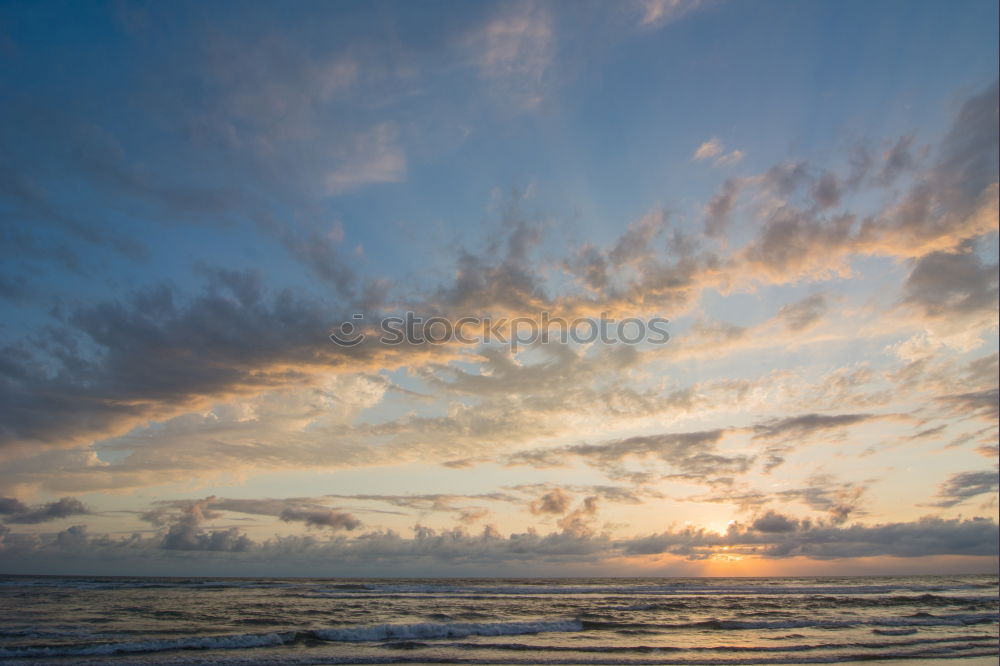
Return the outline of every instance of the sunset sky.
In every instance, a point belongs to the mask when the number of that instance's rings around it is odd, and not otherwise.
[[[216,575],[779,575],[986,572],[998,569],[998,12],[995,0],[927,1],[309,2],[0,2],[0,573]],[[465,317],[669,320],[667,343],[447,341],[393,345],[376,334],[381,321],[408,312],[453,323]],[[344,321],[367,336],[354,347],[332,342]]]

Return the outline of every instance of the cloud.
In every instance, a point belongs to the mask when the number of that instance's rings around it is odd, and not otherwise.
[[[279,515],[280,519],[287,522],[300,521],[311,527],[323,527],[335,530],[353,530],[361,526],[361,522],[350,514],[329,510],[318,510],[286,508]]]
[[[361,522],[351,514],[333,509],[312,498],[296,498],[274,499],[270,498],[252,499],[222,498],[212,496],[199,500],[174,500],[158,503],[158,507],[141,515],[143,519],[158,526],[171,525],[182,525],[197,529],[205,520],[220,519],[227,512],[272,516],[286,522],[303,522],[309,527],[328,528],[332,530],[353,530],[361,526]],[[201,533],[198,529],[186,530],[177,530],[178,535],[186,535],[184,539],[197,541]]]
[[[817,474],[807,479],[807,485],[775,491],[756,490],[744,484],[731,487],[723,487],[709,495],[702,495],[689,498],[692,502],[710,502],[736,505],[740,512],[758,512],[768,504],[777,504],[784,507],[790,502],[799,502],[812,510],[825,514],[810,520],[789,519],[787,525],[808,527],[813,522],[840,525],[846,522],[849,517],[866,515],[860,504],[870,482],[837,482],[831,475]],[[756,518],[752,528],[761,531],[773,530],[774,526],[783,524],[781,514],[769,508],[766,513]],[[756,520],[764,521],[757,526]]]
[[[265,293],[257,274],[217,270],[202,294],[183,302],[173,289],[162,286],[135,294],[128,302],[112,301],[79,307],[64,316],[64,328],[53,332],[45,344],[52,357],[14,345],[0,350],[0,392],[3,396],[3,425],[0,429],[0,445],[68,446],[118,434],[143,423],[201,409],[239,393],[259,393],[289,386],[308,386],[310,373],[322,368],[344,370],[355,364],[360,368],[377,355],[367,344],[349,349],[333,345],[326,336],[334,321],[325,304],[285,291],[272,295]],[[102,353],[82,356],[77,350],[82,343]],[[433,346],[416,352],[416,356],[440,351]],[[60,372],[47,372],[53,362]]]
[[[668,220],[667,215],[664,210],[656,210],[643,216],[633,223],[629,225],[625,232],[618,238],[608,255],[612,264],[617,267],[632,265],[649,258],[654,254],[653,245],[656,239],[665,231]]]
[[[5,442],[78,444],[189,409],[208,398],[238,392],[261,392],[297,380],[314,368],[347,366],[377,353],[366,345],[350,351],[335,349],[315,333],[330,326],[327,306],[285,292],[270,297],[245,274],[213,279],[204,294],[186,301],[167,286],[147,291],[126,302],[111,301],[78,308],[64,319],[61,337],[46,341],[55,354],[45,359],[38,345],[15,344],[3,350],[4,427],[0,434]],[[781,282],[824,271],[845,269],[847,253],[871,251],[895,227],[892,215],[859,224],[850,214],[826,219],[812,211],[783,204],[767,216],[756,238],[727,258],[696,249],[696,243],[674,233],[665,257],[641,252],[641,241],[655,238],[663,227],[663,217],[649,217],[629,231],[604,254],[594,251],[586,263],[593,294],[549,297],[529,253],[540,241],[538,229],[514,215],[503,220],[509,232],[501,242],[481,255],[461,253],[454,282],[443,286],[427,300],[446,312],[497,307],[518,311],[644,311],[655,308],[683,314],[707,287],[725,288],[735,274]],[[981,122],[988,99],[980,96],[967,103],[942,147],[934,171],[950,168],[970,170],[986,183],[976,165],[989,164],[989,143],[967,142],[965,124]],[[811,181],[807,168],[794,162],[769,171],[761,185],[785,195]],[[965,280],[929,293],[941,294],[939,301],[922,301],[928,307],[968,307],[982,302],[991,292],[962,291]],[[338,266],[335,250],[304,235],[287,243],[315,267]],[[418,365],[432,350],[393,350],[401,362]],[[339,269],[328,278],[348,294],[354,281],[349,271]],[[969,276],[983,274],[988,267],[975,265],[973,256],[948,257],[951,263],[962,261]],[[43,364],[54,362],[73,369],[57,375],[41,371]],[[103,356],[80,355],[80,342],[109,352]],[[914,286],[929,269],[918,268],[912,276]],[[946,202],[960,208],[956,192],[951,191]],[[136,367],[148,368],[141,378],[133,375]],[[977,234],[992,227],[971,227]],[[618,267],[635,272],[627,278]],[[944,260],[934,255],[928,264]]]
[[[82,515],[90,513],[86,507],[78,499],[70,497],[64,497],[55,502],[48,503],[34,508],[28,508],[15,499],[11,498],[3,498],[2,509],[1,513],[6,513],[5,522],[13,524],[35,524],[64,518],[76,515]]]
[[[530,509],[533,514],[563,514],[568,510],[571,498],[560,489],[557,488],[545,494],[536,501],[531,503]]]
[[[817,293],[790,304],[784,306],[779,310],[777,318],[781,320],[789,330],[796,331],[806,330],[813,325],[826,313],[828,306],[825,294]]]
[[[857,485],[849,483],[837,488],[825,487],[813,485],[802,493],[803,500],[814,509],[827,511],[829,521],[835,525],[843,524],[851,516],[864,515],[866,512],[860,508],[862,498],[866,490],[866,485]],[[789,497],[792,496],[784,492],[780,496]]]
[[[6,515],[24,513],[28,511],[28,507],[18,499],[10,497],[0,497],[0,514]]]
[[[773,511],[769,511],[752,522],[751,529],[764,533],[784,533],[796,531],[799,527],[799,521],[784,515]]]
[[[392,495],[380,494],[353,494],[349,495],[337,494],[327,495],[327,497],[337,499],[386,503],[390,505],[417,510],[423,512],[456,512],[463,515],[465,511],[478,511],[478,509],[463,506],[459,503],[473,501],[484,501],[513,503],[521,501],[516,496],[502,492],[494,492],[469,495],[440,493],[422,494]]]
[[[580,536],[596,534],[591,524],[600,509],[598,505],[599,501],[597,496],[589,496],[584,499],[577,508],[564,516],[558,521],[558,525],[565,533]]]
[[[811,190],[811,195],[817,207],[823,209],[836,207],[840,202],[842,195],[842,188],[837,175],[830,172],[826,172],[816,181]]]
[[[947,509],[974,497],[986,494],[997,494],[1000,479],[996,470],[991,471],[965,472],[951,475],[939,488],[938,496],[944,498],[934,505]]]
[[[204,563],[213,562],[236,568],[248,562],[266,562],[270,565],[307,566],[323,562],[336,564],[335,569],[361,564],[390,565],[410,570],[430,562],[484,566],[540,561],[597,565],[624,556],[668,554],[690,560],[704,560],[716,553],[778,559],[801,557],[817,560],[886,556],[912,558],[938,555],[997,556],[998,524],[986,518],[947,520],[929,516],[913,522],[842,526],[802,521],[776,514],[766,514],[755,527],[733,523],[724,534],[693,527],[619,539],[596,533],[586,524],[571,523],[568,529],[543,535],[531,530],[504,536],[494,527],[487,526],[477,535],[458,527],[440,530],[416,524],[411,539],[391,530],[373,530],[349,538],[341,535],[322,540],[310,535],[278,537],[261,541],[252,540],[237,529],[200,530],[188,523],[174,524],[165,536],[116,538],[105,535],[91,535],[84,525],[74,526],[57,535],[27,535],[7,533],[0,542],[0,561],[71,554],[78,561],[133,561],[137,554],[158,567],[167,564],[175,551],[203,551],[210,554]],[[586,519],[597,512],[596,502],[589,497],[570,516]]]
[[[405,155],[397,143],[395,130],[390,124],[380,124],[369,131],[356,136],[351,147],[346,152],[338,166],[324,175],[325,192],[330,195],[343,194],[371,184],[403,182],[407,174],[407,165]]]
[[[883,163],[881,169],[876,177],[876,181],[883,186],[888,186],[894,183],[900,175],[914,170],[918,165],[918,157],[913,154],[914,134],[908,134],[901,137],[888,149],[882,155]]]
[[[482,508],[474,508],[470,507],[461,509],[457,518],[458,522],[463,525],[471,525],[484,519],[491,515],[491,513],[488,509]]]
[[[696,161],[700,161],[712,158],[720,154],[724,148],[722,142],[717,137],[713,137],[699,145],[693,154],[692,159]]]
[[[682,18],[705,4],[704,0],[636,0],[639,12],[638,26],[643,29],[657,29]]]
[[[544,5],[524,3],[518,5],[508,5],[498,14],[468,35],[465,41],[465,47],[470,53],[482,76],[493,91],[514,100],[522,108],[534,108],[543,100],[545,77],[552,63],[554,34],[551,18]]]
[[[996,81],[985,90],[971,97],[964,102],[947,134],[938,146],[935,164],[916,177],[916,182],[897,205],[889,206],[883,215],[862,224],[858,232],[859,243],[868,251],[901,256],[920,256],[938,251],[950,252],[962,247],[968,240],[997,229],[998,167],[998,88]]]
[[[769,439],[807,438],[817,433],[832,430],[836,430],[883,417],[872,414],[850,414],[828,415],[812,413],[791,417],[776,419],[754,426],[754,438]]]
[[[832,335],[818,324],[832,305],[822,293],[785,306],[763,326],[697,321],[683,340],[658,355],[631,348],[618,350],[535,348],[527,360],[499,350],[463,351],[360,348],[348,351],[332,347],[323,337],[343,306],[309,299],[296,292],[270,292],[259,274],[202,267],[205,290],[188,299],[175,287],[152,288],[128,298],[64,308],[57,328],[3,350],[3,436],[7,446],[78,446],[137,427],[127,436],[100,444],[107,457],[82,447],[63,457],[37,458],[7,468],[9,483],[62,483],[59,493],[99,488],[140,486],[247,468],[372,465],[391,460],[439,461],[459,457],[543,466],[582,462],[632,485],[668,477],[710,484],[746,473],[761,454],[723,449],[721,436],[687,445],[679,433],[656,433],[628,439],[615,434],[648,431],[689,415],[745,411],[775,395],[793,404],[822,400],[810,425],[783,404],[773,406],[774,419],[757,425],[757,440],[785,442],[847,426],[818,411],[857,411],[839,418],[869,415],[886,398],[858,383],[871,383],[871,370],[829,379],[830,392],[807,382],[730,380],[675,386],[663,379],[684,359],[745,354],[757,345],[808,344]],[[572,312],[633,311],[690,314],[708,289],[723,293],[758,288],[756,281],[786,284],[850,269],[852,259],[878,250],[874,230],[891,235],[896,206],[887,206],[878,216],[826,215],[849,188],[847,177],[798,162],[779,165],[759,176],[726,181],[715,200],[719,217],[732,211],[737,190],[745,193],[749,246],[729,252],[710,239],[685,235],[669,227],[678,222],[659,208],[639,218],[615,240],[581,249],[579,270],[587,289],[582,294],[551,279],[551,267],[565,264],[540,256],[544,226],[513,210],[503,210],[500,233],[477,252],[459,249],[454,280],[406,292],[404,303],[452,316],[494,307],[504,312],[542,308]],[[916,309],[943,307],[940,313],[989,310],[972,282],[989,268],[966,244],[940,251],[909,245],[891,255],[912,260],[913,289],[903,297]],[[394,390],[369,379],[324,388],[322,377],[406,366],[411,381],[421,383],[442,410],[400,410],[398,418],[350,423],[354,411],[333,411],[359,394],[382,396]],[[326,227],[306,225],[281,238],[294,257],[348,298],[360,281],[338,257],[339,240]],[[954,391],[927,402],[986,417],[996,413],[995,394]],[[940,145],[931,169],[968,168],[967,152]],[[548,447],[543,440],[577,441],[602,427],[609,438],[594,444]],[[921,292],[921,276],[952,269],[938,291]],[[230,401],[248,411],[244,421],[221,416]],[[454,499],[451,512],[477,511]],[[934,180],[913,165],[914,180]],[[292,508],[296,511],[334,511],[330,507]],[[979,116],[961,113],[959,121],[973,123]],[[826,338],[842,341],[854,331]]]
[[[969,246],[956,252],[934,252],[924,256],[918,260],[903,286],[903,303],[918,307],[926,317],[936,318],[961,316],[984,311],[995,313],[998,305],[998,264],[984,264],[980,257]]]
[[[712,167],[719,167],[732,166],[741,162],[745,156],[744,152],[740,150],[733,150],[724,154],[725,147],[723,142],[717,137],[713,137],[698,146],[691,158],[694,161],[699,161],[712,160]]]
[[[733,166],[741,162],[745,156],[744,152],[740,150],[733,150],[728,153],[719,156],[713,163],[713,167]]]
[[[253,549],[254,543],[245,535],[240,533],[237,527],[220,530],[201,531],[195,525],[183,524],[172,525],[160,543],[160,547],[165,550],[188,551],[237,552],[243,552]]]
[[[854,256],[875,255],[916,259],[935,252],[956,253],[971,240],[997,230],[997,89],[996,84],[965,101],[948,133],[937,147],[935,163],[914,176],[914,182],[898,202],[888,198],[879,214],[862,217],[850,212],[833,215],[821,214],[824,209],[836,206],[843,194],[839,176],[828,172],[817,179],[805,162],[789,162],[770,168],[759,181],[762,188],[778,198],[763,210],[764,225],[758,235],[737,252],[743,270],[772,282],[784,282],[795,278],[849,274],[849,260]],[[797,205],[795,197],[808,186],[811,193],[807,206]]]
[[[633,538],[620,543],[626,553],[637,554],[675,553],[694,559],[708,557],[717,547],[726,546],[728,554],[754,554],[768,558],[804,557],[821,560],[851,557],[867,557],[888,556],[909,558],[940,555],[996,556],[999,532],[996,522],[983,518],[947,520],[928,516],[914,522],[840,527],[815,523],[807,527],[785,516],[771,514],[765,517],[763,526],[775,531],[766,531],[734,525],[724,534],[692,529]]]
[[[753,426],[753,439],[758,440],[770,440],[777,443],[767,446],[766,453],[765,471],[770,471],[784,463],[784,456],[793,440],[797,442],[807,441],[821,433],[834,432],[850,426],[886,417],[872,414],[850,414],[828,415],[812,413],[797,416],[773,419]]]
[[[724,456],[716,452],[716,446],[725,434],[724,429],[685,433],[669,433],[634,437],[595,444],[583,444],[542,449],[531,449],[511,454],[504,459],[507,465],[529,465],[542,468],[567,464],[572,458],[579,458],[613,478],[626,478],[638,481],[654,477],[653,471],[647,464],[641,472],[630,472],[623,464],[629,459],[657,458],[666,465],[663,477],[689,478],[704,481],[725,479],[721,475],[745,472],[753,460],[745,455]]]
[[[943,403],[956,412],[971,417],[975,417],[994,422],[1000,419],[1000,390],[994,388],[986,390],[957,394],[938,396],[936,400]]]
[[[727,230],[729,223],[729,216],[735,205],[742,185],[739,180],[727,179],[706,206],[705,219],[705,233],[710,236],[720,236]]]

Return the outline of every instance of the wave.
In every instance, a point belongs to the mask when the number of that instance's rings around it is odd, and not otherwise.
[[[257,589],[275,589],[297,587],[302,583],[285,580],[219,579],[206,578],[202,579],[139,578],[65,578],[56,576],[48,577],[14,577],[0,577],[0,588],[54,588],[84,590],[170,589],[225,589],[234,588]],[[358,588],[349,584],[346,589]]]
[[[877,649],[938,645],[953,643],[964,645],[975,643],[985,643],[991,646],[996,637],[992,635],[979,634],[944,637],[932,637],[890,641],[853,641],[849,643],[826,643],[766,646],[726,645],[677,647],[663,646],[565,645],[513,643],[491,643],[487,642],[467,643],[430,644],[414,642],[387,645],[386,647],[413,649],[423,647],[450,647],[468,650],[498,650],[544,652],[613,653],[636,653],[727,652],[770,653],[803,652],[825,650],[839,650],[856,648]]]
[[[513,622],[469,623],[438,623],[386,624],[371,626],[361,626],[316,630],[309,632],[314,636],[325,641],[380,641],[394,639],[456,638],[474,635],[485,636],[532,634],[547,632],[575,632],[583,630],[583,623],[577,619],[569,620]]]
[[[399,656],[395,655],[349,656],[298,654],[268,654],[265,663],[286,666],[326,666],[356,664],[460,664],[483,666],[746,666],[858,663],[864,661],[919,660],[966,659],[996,657],[997,649],[975,646],[931,647],[926,649],[898,650],[876,653],[869,651],[830,654],[763,656],[731,657],[701,656],[666,658],[662,655],[654,655],[650,658],[617,656],[605,657],[596,656],[585,658],[580,656],[543,658],[535,655],[523,658],[508,656],[491,656],[487,658],[463,657],[437,657],[423,654]],[[232,656],[212,655],[210,663],[214,666],[244,666],[259,662],[246,655]],[[206,663],[203,658],[177,656],[168,660],[156,660],[162,666],[187,666],[195,664],[202,666]],[[107,662],[81,662],[74,660],[77,664],[91,664]]]
[[[293,632],[285,633],[217,635],[111,643],[105,643],[51,647],[0,648],[0,658],[33,657],[87,656],[102,656],[107,655],[193,649],[241,649],[284,645],[295,640],[297,635]]]
[[[599,586],[577,585],[511,585],[499,586],[455,585],[442,582],[413,584],[379,583],[368,583],[353,585],[349,587],[340,585],[314,586],[308,596],[336,598],[370,595],[468,598],[472,599],[499,596],[568,596],[589,595],[618,596],[745,596],[864,595],[911,594],[911,596],[900,596],[899,600],[914,599],[920,593],[982,589],[980,585],[969,584],[955,585],[943,588],[939,585],[848,585],[802,586],[790,585],[768,586],[732,585],[697,585],[678,583],[655,585],[603,585]]]
[[[540,620],[538,621],[478,623],[427,623],[364,625],[302,631],[275,632],[264,634],[238,634],[188,637],[111,643],[98,643],[54,646],[32,646],[13,648],[0,648],[0,659],[32,657],[96,656],[177,650],[212,650],[275,647],[312,639],[329,642],[370,642],[407,639],[458,638],[476,635],[481,636],[519,635],[549,632],[574,632],[583,630],[579,620]]]
[[[926,593],[921,595],[897,595],[882,597],[860,596],[856,597],[840,596],[806,596],[793,600],[785,599],[774,603],[758,600],[753,605],[754,611],[747,611],[755,615],[762,615],[775,612],[802,614],[803,610],[851,608],[887,608],[912,606],[959,607],[965,610],[990,609],[1000,608],[1000,599],[988,596],[946,596]],[[610,598],[608,605],[601,607],[601,611],[649,611],[706,610],[713,607],[728,608],[739,602],[729,597],[722,596],[714,598],[655,600],[639,603],[615,604],[625,599]]]
[[[260,634],[240,634],[197,636],[111,643],[98,643],[0,648],[0,659],[22,658],[93,657],[140,653],[188,650],[234,650],[272,647],[316,641],[329,642],[373,642],[402,641],[398,643],[387,643],[383,647],[397,649],[415,649],[432,646],[415,641],[431,639],[525,635],[552,632],[578,632],[590,629],[610,629],[620,627],[623,623],[596,623],[570,619],[479,623],[425,623],[362,625]],[[939,644],[942,649],[953,649],[944,644],[957,643],[973,648],[976,642],[996,640],[994,635],[981,634],[948,637],[860,643],[770,646],[717,646],[680,648],[648,646],[578,646],[472,643],[449,644],[433,643],[440,648],[488,649],[518,651],[601,653],[649,653],[735,651],[770,653],[806,652],[820,650],[862,648],[888,649]],[[660,628],[764,629],[785,628],[792,626],[835,627],[866,623],[881,626],[897,626],[895,622],[927,625],[939,621],[945,624],[974,624],[990,618],[984,617],[953,616],[885,619],[877,619],[860,622],[750,622],[713,620],[679,625],[656,625]],[[899,635],[894,632],[875,630],[886,635]]]
[[[948,615],[934,615],[926,613],[920,613],[912,616],[881,618],[841,618],[826,620],[763,620],[757,621],[712,619],[685,623],[663,624],[586,620],[582,621],[584,628],[597,630],[604,629],[693,629],[746,630],[818,628],[844,628],[856,626],[900,627],[923,626],[965,626],[981,624],[997,624],[1000,618],[996,613],[975,613]]]

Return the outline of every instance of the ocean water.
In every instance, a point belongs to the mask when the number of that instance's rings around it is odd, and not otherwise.
[[[998,583],[996,575],[975,576],[693,579],[270,579],[0,576],[0,664],[348,664],[352,663],[565,664],[805,664],[814,663],[997,664],[998,655]]]

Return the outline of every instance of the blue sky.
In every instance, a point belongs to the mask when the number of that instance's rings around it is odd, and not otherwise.
[[[811,573],[996,569],[997,157],[997,6],[990,2],[641,2],[370,3],[110,3],[0,3],[0,287],[3,411],[0,435],[1,557],[10,571],[121,568],[142,572],[350,573],[485,571],[748,574],[783,569]],[[609,316],[670,319],[669,344],[535,344],[521,350],[477,344],[336,347],[326,336],[357,312],[368,325],[405,310],[454,322],[464,317]],[[906,552],[883,540],[890,529],[910,530],[922,546]],[[662,535],[662,551],[636,554],[649,535]],[[538,547],[513,547],[518,535],[533,535]],[[973,534],[967,549],[951,546],[957,534]]]

